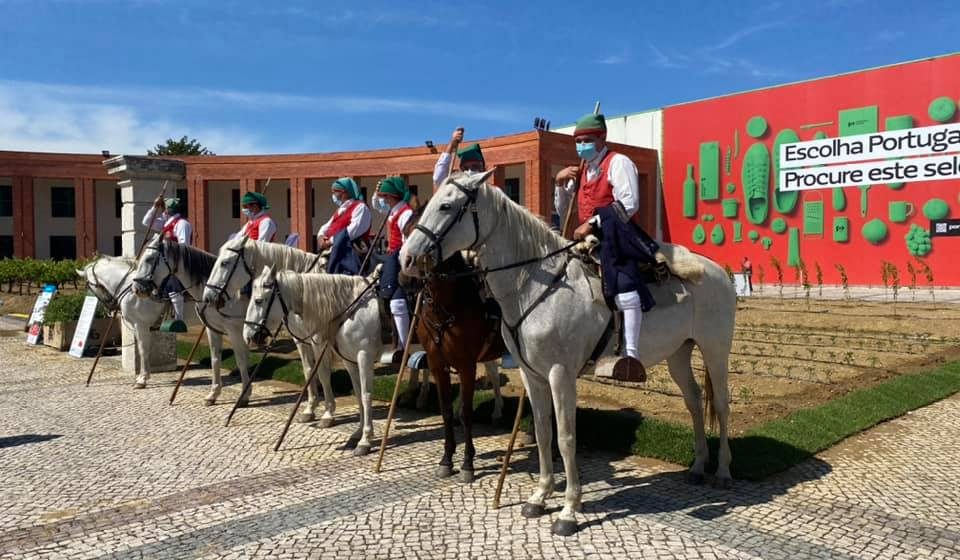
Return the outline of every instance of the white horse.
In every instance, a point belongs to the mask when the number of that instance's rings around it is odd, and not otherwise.
[[[253,340],[263,330],[273,332],[283,320],[288,330],[297,340],[310,341],[321,355],[318,376],[330,379],[330,358],[333,353],[341,359],[350,376],[354,391],[358,400],[360,425],[347,444],[356,442],[355,455],[360,456],[369,453],[373,434],[372,403],[373,367],[383,349],[375,279],[356,276],[300,273],[289,271],[276,272],[268,266],[254,282],[252,296],[247,312],[244,333],[247,340]]]
[[[151,297],[169,275],[177,277],[185,288],[185,292],[198,302],[201,295],[201,290],[213,265],[214,256],[200,249],[165,240],[158,235],[148,243],[131,277],[133,292],[143,304],[156,303]],[[239,406],[247,406],[250,394],[249,385],[245,383],[249,378],[249,350],[242,336],[243,318],[247,302],[245,298],[232,301],[221,309],[213,309],[209,306],[197,306],[198,315],[207,327],[206,332],[211,355],[212,388],[205,400],[207,406],[214,405],[222,390],[221,361],[224,334],[229,337],[241,376],[248,390],[239,397]],[[159,318],[159,312],[147,323],[137,320],[138,329],[145,329]]]
[[[566,491],[563,509],[552,527],[554,534],[567,536],[577,531],[576,512],[580,509],[582,492],[575,456],[576,377],[581,373],[612,315],[602,300],[599,278],[589,273],[581,261],[571,258],[563,248],[569,242],[551,231],[541,220],[510,200],[502,191],[484,184],[493,171],[472,177],[457,173],[443,183],[424,210],[418,226],[402,248],[401,262],[407,275],[423,275],[455,251],[476,247],[483,268],[496,268],[531,259],[531,263],[487,274],[487,283],[503,311],[502,331],[508,348],[521,365],[523,381],[531,400],[539,452],[540,476],[538,487],[521,510],[525,518],[544,515],[546,501],[553,491],[551,400],[554,407],[559,431],[558,442],[566,474]],[[715,396],[714,410],[721,431],[716,483],[725,487],[731,483],[727,425],[729,410],[727,381],[729,352],[732,344],[736,303],[735,293],[723,269],[711,260],[665,244],[662,252],[685,256],[686,264],[703,272],[699,283],[668,281],[664,289],[652,288],[659,305],[643,316],[640,345],[640,362],[648,366],[667,359],[671,375],[680,388],[694,424],[696,458],[690,470],[691,482],[702,482],[708,450],[699,388],[689,362],[694,345],[700,347],[708,374],[706,384]],[[555,257],[542,258],[556,251]]]
[[[241,292],[268,266],[276,270],[289,270],[302,273],[314,272],[319,273],[326,269],[327,259],[325,254],[318,255],[280,244],[252,240],[245,236],[238,236],[224,243],[220,250],[204,290],[202,298],[204,303],[220,307],[240,296]],[[334,425],[336,403],[330,373],[318,375],[318,379],[308,386],[308,396],[304,412],[297,416],[297,422],[313,422],[316,418],[316,411],[319,403],[318,392],[322,384],[325,408],[319,422],[320,427],[326,428]],[[304,373],[310,371],[320,348],[309,342],[296,341]],[[255,341],[260,342],[263,333],[256,333]]]

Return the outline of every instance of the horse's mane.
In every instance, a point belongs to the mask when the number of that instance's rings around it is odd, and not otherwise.
[[[567,240],[552,231],[543,220],[509,198],[501,189],[484,185],[479,187],[493,199],[497,213],[500,217],[500,224],[510,230],[509,237],[512,241],[516,259],[523,260],[542,256],[547,253],[558,249],[567,244]]]
[[[131,257],[120,256],[100,255],[86,266],[90,266],[102,260],[112,264],[116,264],[125,265],[132,268],[137,265],[137,260]]]
[[[307,272],[314,264],[318,262],[316,254],[308,252],[282,244],[259,241],[252,241],[253,247],[268,265],[278,270],[287,270],[301,272]],[[317,272],[320,270],[314,270],[311,272]]]
[[[318,273],[301,273],[287,270],[278,272],[276,276],[278,287],[282,287],[293,299],[301,302],[304,319],[316,327],[328,324],[346,309],[368,286],[368,279],[361,276],[353,276]]]
[[[170,260],[180,263],[182,269],[190,278],[192,283],[201,284],[207,281],[216,261],[216,256],[200,249],[180,243],[163,240],[164,245],[164,249]]]

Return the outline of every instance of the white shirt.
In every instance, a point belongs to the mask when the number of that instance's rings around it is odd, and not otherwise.
[[[405,243],[407,239],[407,235],[406,230],[408,225],[414,214],[413,210],[408,205],[404,210],[397,218],[397,223],[402,235],[402,241]],[[400,212],[400,208],[403,204],[403,202],[398,202],[391,210],[388,217],[393,217],[398,212]]]
[[[149,227],[158,232],[175,220],[181,216],[178,214],[167,216],[165,211],[158,216],[156,207],[151,207],[142,220],[142,224]],[[179,243],[187,245],[192,245],[192,225],[185,219],[181,218],[173,227],[172,233]]]
[[[260,222],[258,230],[259,236],[257,240],[267,242],[271,241],[277,230],[276,223],[270,218],[268,217]],[[264,211],[261,212],[251,217],[247,223],[245,223],[237,235],[244,235],[246,231],[248,222],[255,220],[264,215]]]
[[[350,222],[346,229],[347,233],[351,240],[356,240],[370,230],[372,222],[372,216],[369,207],[362,201],[356,201],[359,202],[353,205]],[[327,237],[327,233],[335,217],[341,216],[352,201],[347,201],[337,208],[334,214],[318,231],[318,236]]]
[[[617,153],[612,156],[608,168],[607,179],[612,188],[614,199],[622,204],[628,217],[632,217],[639,208],[639,185],[638,172],[636,166],[627,156]],[[574,191],[575,181],[571,180],[564,186],[559,184],[555,185],[554,203],[561,220],[565,217],[567,209]],[[597,156],[587,162],[586,177],[588,181],[594,180],[601,171],[600,165],[608,150],[604,148]],[[595,215],[590,221],[599,226],[599,218]]]
[[[433,182],[435,188],[449,176],[451,167],[454,159],[451,153],[447,152],[442,152],[439,157],[435,165],[433,176]]]

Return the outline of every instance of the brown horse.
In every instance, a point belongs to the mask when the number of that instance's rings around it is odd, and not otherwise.
[[[501,357],[506,349],[500,333],[499,317],[482,298],[479,277],[469,274],[469,268],[460,253],[456,253],[425,281],[421,312],[416,332],[427,354],[427,362],[438,388],[445,435],[444,453],[437,471],[439,478],[453,475],[453,457],[456,447],[451,379],[451,368],[457,371],[460,380],[461,418],[464,431],[464,457],[461,469],[461,481],[468,483],[474,480],[474,461],[475,451],[472,439],[473,401],[478,363],[490,362]],[[499,389],[499,375],[495,375],[495,384]]]

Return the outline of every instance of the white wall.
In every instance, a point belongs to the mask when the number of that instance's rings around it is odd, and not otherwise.
[[[116,216],[115,193],[119,188],[116,181],[104,180],[95,180],[96,228],[97,241],[96,248],[99,253],[109,255],[114,255],[114,236],[121,236],[121,219]]]
[[[73,179],[50,179],[38,178],[33,181],[34,199],[34,212],[36,239],[36,259],[46,259],[50,257],[50,244],[49,237],[53,235],[76,236],[76,218],[53,218],[51,206],[51,187],[74,187]]]
[[[228,239],[230,235],[240,230],[241,220],[232,217],[231,189],[240,189],[240,181],[207,181],[208,201],[208,220],[210,249],[212,253],[217,253],[221,245]]]

